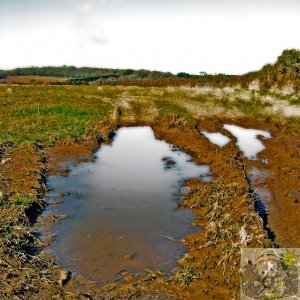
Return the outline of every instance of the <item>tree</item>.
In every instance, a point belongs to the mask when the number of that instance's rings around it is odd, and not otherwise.
[[[177,75],[177,77],[182,78],[188,78],[193,77],[189,74],[184,72],[179,72]]]

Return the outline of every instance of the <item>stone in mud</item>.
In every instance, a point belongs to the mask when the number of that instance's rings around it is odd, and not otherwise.
[[[57,282],[61,287],[69,281],[71,277],[71,273],[70,271],[65,269],[60,269],[57,268],[53,269],[48,269],[41,272],[43,278],[44,277],[45,277],[50,280],[53,281]]]
[[[12,159],[10,158],[5,158],[7,159],[2,159],[0,162],[0,164],[4,164]]]
[[[175,238],[171,236],[166,236],[167,239],[171,241],[176,242]]]
[[[66,270],[60,270],[59,274],[59,278],[58,282],[60,286],[62,286],[70,279],[71,273],[70,271]]]
[[[51,203],[52,206],[59,205],[64,203],[64,201],[60,200],[58,201],[54,201],[56,202]]]
[[[128,254],[124,256],[124,259],[127,260],[131,260],[135,258],[135,253],[130,253],[132,254]]]
[[[160,271],[156,271],[148,269],[144,269],[146,275],[147,273],[148,277],[149,278],[154,279],[162,275],[158,272]]]
[[[167,161],[167,167],[171,167],[176,164],[175,161],[170,159],[170,160]]]
[[[55,195],[56,198],[60,198],[65,197],[65,194],[61,193],[59,193]]]
[[[42,216],[38,217],[38,222],[41,222],[43,224],[56,224],[63,220],[68,218],[68,216],[66,215],[57,215],[49,214],[51,215]]]
[[[169,169],[173,167],[176,163],[171,157],[163,157],[162,160],[164,162],[166,170],[167,169]]]

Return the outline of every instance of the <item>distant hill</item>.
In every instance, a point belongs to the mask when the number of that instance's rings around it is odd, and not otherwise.
[[[32,75],[39,76],[43,76],[62,77],[76,79],[89,79],[93,81],[97,79],[118,78],[125,77],[133,79],[144,78],[153,79],[157,79],[166,78],[174,75],[168,72],[164,72],[144,70],[120,69],[93,68],[89,67],[84,67],[66,66],[56,67],[48,66],[46,67],[36,67],[18,68],[10,70],[0,70],[0,76],[27,76]]]
[[[0,70],[0,80],[2,77],[2,83],[11,83],[11,80],[8,80],[9,77],[13,77],[13,81],[17,84],[20,82],[24,83],[25,77],[35,76],[35,81],[38,85],[39,80],[38,80],[37,76],[44,77],[51,77],[64,78],[68,80],[59,80],[51,82],[53,84],[77,84],[79,85],[94,82],[101,84],[118,85],[116,84],[127,85],[156,86],[163,86],[170,85],[174,86],[183,85],[190,85],[194,86],[198,83],[209,84],[219,84],[226,81],[234,75],[218,74],[210,75],[203,72],[198,75],[191,74],[184,72],[180,72],[176,75],[169,72],[152,71],[142,69],[138,70],[128,69],[114,69],[100,68],[82,67],[78,68],[73,66],[69,66],[55,67],[49,66],[47,67],[38,67],[18,68],[10,70]],[[16,76],[23,77],[21,81],[16,80]],[[29,84],[33,84],[33,78],[31,78]]]

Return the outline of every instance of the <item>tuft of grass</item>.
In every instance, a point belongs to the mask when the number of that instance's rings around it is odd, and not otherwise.
[[[31,196],[25,195],[19,195],[17,196],[12,199],[11,199],[10,203],[13,205],[22,206],[27,206],[31,203],[33,202],[33,198]]]
[[[297,257],[295,253],[293,252],[288,251],[283,254],[282,253],[281,262],[284,268],[290,269],[295,267],[297,262]]]
[[[179,117],[183,117],[188,115],[188,111],[182,107],[181,107],[178,105],[167,100],[156,100],[155,103],[161,115],[175,115]]]
[[[187,286],[193,281],[201,278],[201,274],[199,270],[190,266],[191,265],[186,265],[182,268],[184,269],[179,270],[173,277],[174,280],[179,283],[181,287],[186,286]]]
[[[191,122],[193,121],[193,117],[191,116],[191,112],[190,112],[186,109],[183,107],[179,105],[174,101],[174,102],[169,100],[165,100],[157,99],[159,100],[155,100],[155,104],[159,112],[160,116],[167,116],[171,115],[175,116],[179,118],[182,118],[189,122]]]

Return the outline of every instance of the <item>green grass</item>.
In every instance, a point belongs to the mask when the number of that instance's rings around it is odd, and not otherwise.
[[[158,110],[160,116],[171,115],[173,115],[177,117],[182,118],[189,122],[193,122],[194,118],[192,116],[193,114],[182,105],[186,99],[187,99],[192,96],[191,95],[187,95],[187,92],[179,89],[173,91],[169,91],[165,89],[164,88],[163,93],[161,96],[157,96],[154,102]]]
[[[249,116],[263,116],[265,108],[269,107],[270,105],[267,103],[260,100],[256,98],[252,98],[251,100],[247,101],[241,99],[237,99],[234,103],[234,107],[235,107],[239,110],[245,114]]]
[[[201,116],[202,107],[210,107],[212,116],[218,108],[222,108],[224,113],[229,112],[232,118],[233,111],[237,111],[246,116],[267,118],[281,124],[283,126],[289,126],[298,132],[300,128],[300,122],[298,117],[289,118],[282,116],[271,115],[267,110],[271,104],[262,100],[262,94],[255,92],[249,94],[249,99],[240,98],[239,90],[232,94],[224,93],[216,96],[212,91],[198,93],[197,89],[175,88],[154,88],[98,86],[94,85],[88,86],[24,86],[0,85],[0,142],[9,141],[20,143],[27,141],[34,141],[46,144],[51,144],[58,140],[75,139],[81,139],[86,131],[91,132],[95,131],[95,124],[104,121],[109,121],[118,107],[122,109],[122,120],[130,116],[136,120],[154,120],[158,115],[162,117],[172,115],[193,123],[196,117]],[[297,100],[293,99],[290,103],[296,104]],[[222,117],[220,109],[217,114]]]
[[[90,112],[66,107],[58,107],[40,108],[39,106],[36,108],[25,108],[17,111],[16,114],[17,117],[26,117],[32,115],[43,115],[43,116],[60,115],[66,117],[84,117],[90,115]]]
[[[33,200],[32,197],[31,197],[27,195],[19,195],[17,196],[12,199],[11,198],[10,204],[14,205],[23,206],[28,206],[31,202],[32,204]]]
[[[300,98],[289,98],[288,100],[290,104],[295,105],[296,105],[300,106]]]
[[[201,274],[200,271],[195,268],[194,268],[187,264],[188,265],[186,265],[173,276],[175,277],[173,277],[176,282],[178,282],[181,287],[186,286],[187,286],[193,281],[201,278]]]
[[[110,89],[100,93],[96,88],[87,87],[70,87],[62,86],[58,87],[42,86],[18,86],[10,87],[11,92],[4,86],[0,86],[0,141],[8,140],[19,143],[26,141],[52,142],[61,139],[71,138],[76,139],[82,136],[89,123],[108,119],[113,107],[106,99],[113,101],[118,95],[118,93],[110,90]]]
[[[167,100],[156,100],[155,103],[160,113],[160,115],[175,115],[179,117],[185,117],[189,115],[188,111],[182,107],[178,105]]]

